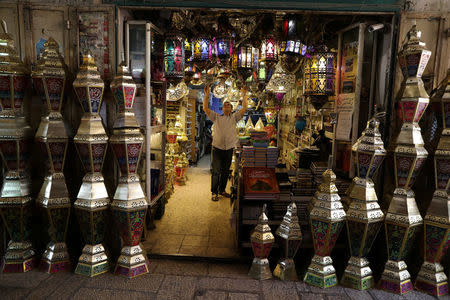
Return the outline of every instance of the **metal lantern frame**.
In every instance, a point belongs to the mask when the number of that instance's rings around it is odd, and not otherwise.
[[[178,32],[173,32],[166,35],[164,42],[164,76],[167,81],[175,85],[179,83],[183,79],[185,70],[185,40],[184,35]]]
[[[213,41],[210,37],[204,36],[199,36],[192,39],[193,54],[192,58],[192,62],[196,65],[197,69],[201,72],[208,69],[212,64],[213,54],[212,56]]]
[[[229,67],[230,61],[233,54],[234,40],[231,36],[227,35],[222,35],[215,38],[214,41],[215,55],[216,53],[217,58],[221,64],[225,67]]]

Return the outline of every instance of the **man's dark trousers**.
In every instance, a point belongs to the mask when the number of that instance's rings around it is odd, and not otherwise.
[[[215,147],[213,147],[212,160],[212,168],[211,189],[211,193],[216,194],[220,194],[224,192],[227,184],[228,177],[229,177],[231,161],[232,161],[233,149],[226,150],[222,150]]]

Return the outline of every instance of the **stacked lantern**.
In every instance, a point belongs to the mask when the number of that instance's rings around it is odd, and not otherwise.
[[[175,86],[182,80],[184,76],[185,62],[185,53],[184,38],[182,34],[176,33],[172,33],[167,35],[164,43],[164,75],[165,79]]]
[[[251,243],[254,255],[255,256],[253,260],[251,268],[248,275],[255,279],[262,280],[268,279],[272,278],[272,272],[271,274],[268,258],[270,252],[274,242],[274,237],[268,224],[268,219],[265,213],[266,207],[264,203],[261,215],[259,216],[258,223],[251,235]]]
[[[193,51],[193,57],[192,62],[196,65],[197,71],[201,72],[208,69],[211,65],[212,53],[212,43],[209,37],[203,36],[192,39]]]
[[[30,223],[32,199],[30,195],[31,190],[27,167],[30,151],[30,143],[33,135],[31,127],[27,124],[22,111],[23,101],[28,84],[28,73],[14,48],[14,42],[11,35],[7,33],[6,25],[3,21],[2,25],[4,33],[0,34],[0,152],[2,164],[5,169],[0,195],[0,214],[11,240],[8,244],[1,268],[2,272],[25,272],[32,269],[34,261],[34,252],[30,240]]]
[[[317,111],[328,101],[328,96],[333,95],[334,93],[335,59],[335,53],[327,50],[329,49],[323,45],[315,49],[314,53],[312,53],[310,58],[306,60],[304,75],[305,82],[304,85],[304,95],[309,96],[311,103]]]
[[[84,54],[82,64],[73,85],[79,101],[84,111],[80,126],[74,139],[75,144],[86,173],[74,204],[84,240],[86,244],[83,249],[76,268],[75,273],[88,276],[94,276],[107,272],[109,268],[107,257],[102,243],[104,236],[109,199],[103,176],[101,172],[106,152],[108,139],[99,114],[103,98],[104,84],[97,69],[93,56],[89,54]]]
[[[432,52],[425,50],[424,44],[419,40],[420,34],[414,25],[408,33],[408,39],[399,54],[399,61],[406,80],[404,84],[406,85],[399,103],[402,113],[402,119],[403,123],[395,145],[394,158],[396,187],[385,220],[385,224],[388,252],[388,259],[381,279],[380,288],[399,294],[405,293],[413,289],[406,263],[404,261],[415,240],[416,235],[422,228],[423,221],[414,198],[414,193],[411,188],[421,169],[427,157],[427,151],[425,150],[420,128],[418,123],[428,104],[429,100],[422,81],[421,76]]]
[[[335,183],[336,176],[331,169],[327,169],[323,174],[323,183],[319,186],[316,194],[314,203],[310,212],[310,223],[314,246],[315,254],[304,278],[306,283],[323,288],[327,288],[337,284],[337,279],[330,255],[343,226],[346,215],[343,208]]]
[[[367,126],[362,135],[352,147],[355,154],[357,175],[353,180],[351,185],[347,193],[351,201],[346,218],[347,230],[351,255],[347,268],[345,270],[341,283],[352,288],[363,290],[373,287],[374,283],[372,272],[369,266],[369,262],[365,257],[369,252],[374,241],[383,223],[384,215],[377,202],[377,197],[372,179],[382,162],[386,154],[379,130],[379,122],[376,118],[372,118],[367,122]]]
[[[140,184],[140,180],[137,172],[137,168],[141,154],[144,137],[140,132],[140,128],[136,120],[132,110],[136,93],[136,87],[126,66],[121,63],[117,75],[112,82],[111,86],[115,99],[119,106],[119,116],[116,121],[113,128],[114,132],[110,139],[110,143],[115,156],[118,163],[121,175],[119,181],[111,206],[115,219],[118,224],[123,245],[114,273],[132,278],[142,274],[148,273],[149,267],[145,252],[140,244],[148,203],[145,195]],[[128,121],[119,123],[120,115],[124,115]]]
[[[293,202],[288,205],[287,210],[282,222],[276,231],[276,239],[281,249],[283,258],[278,263],[273,273],[275,277],[277,277],[283,280],[298,280],[298,278],[293,258],[294,258],[300,246],[302,239],[302,235],[297,213],[297,209],[296,204]]]
[[[228,67],[230,62],[230,59],[233,53],[232,54],[233,44],[233,40],[231,36],[227,35],[223,35],[218,37],[215,39],[215,49],[216,55],[219,61],[223,67]]]
[[[260,65],[258,75],[259,79],[267,83],[270,79],[274,71],[274,68],[278,60],[278,51],[279,51],[277,42],[274,36],[270,35],[263,40],[261,44],[260,55]]]
[[[424,236],[425,248],[425,253],[424,262],[418,275],[415,285],[416,289],[437,296],[448,295],[448,282],[440,261],[450,246],[450,197],[449,193],[450,185],[450,118],[449,114],[450,110],[450,72],[446,78],[445,92],[440,102],[442,111],[443,127],[444,128],[437,147],[434,158],[435,172],[435,183],[436,189],[424,220],[425,226]]]
[[[49,167],[49,174],[45,178],[38,197],[38,204],[44,209],[49,225],[49,234],[51,240],[48,244],[40,266],[49,273],[70,269],[70,262],[65,241],[68,226],[71,204],[63,172],[68,143],[68,138],[61,113],[67,76],[65,63],[59,53],[59,46],[52,37],[44,45],[44,52],[32,74],[34,86],[45,102],[47,107],[47,114],[41,118],[41,122],[35,137],[45,156]]]

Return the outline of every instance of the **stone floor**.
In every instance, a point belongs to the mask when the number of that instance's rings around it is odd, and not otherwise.
[[[235,241],[235,234],[229,220],[232,209],[229,198],[220,197],[218,202],[211,201],[210,184],[210,155],[206,155],[198,162],[197,166],[190,166],[187,171],[188,179],[185,186],[176,186],[173,194],[168,201],[165,208],[165,213],[161,220],[155,221],[156,228],[147,232],[147,239],[143,244],[147,252],[153,254],[178,255],[187,255],[207,257],[235,257],[239,256]]]
[[[33,271],[23,274],[0,274],[0,299],[111,299],[190,299],[199,300],[244,299],[248,300],[261,299],[338,300],[342,299],[369,300],[401,299],[422,300],[434,299],[433,297],[414,291],[404,296],[398,296],[374,289],[367,292],[356,291],[338,286],[324,290],[306,285],[302,282],[287,282],[276,280],[257,281],[246,276],[250,265],[212,262],[206,262],[166,259],[151,259],[151,268],[150,273],[130,280],[108,273],[92,278],[86,278],[69,272],[50,275],[39,271]]]

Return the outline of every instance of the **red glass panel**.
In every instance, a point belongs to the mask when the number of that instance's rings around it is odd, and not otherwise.
[[[136,143],[127,145],[128,155],[129,172],[132,173],[136,173],[137,169],[137,166],[142,144],[140,143]]]
[[[67,145],[67,142],[53,142],[55,143],[50,142],[49,144],[48,142],[52,162],[53,164],[53,168],[56,172],[60,172],[63,170],[64,160],[64,156]]]
[[[403,117],[402,121],[407,122],[413,122],[413,121],[415,118],[415,113],[417,105],[418,104],[417,101],[403,101],[402,100],[401,105],[403,112]]]

